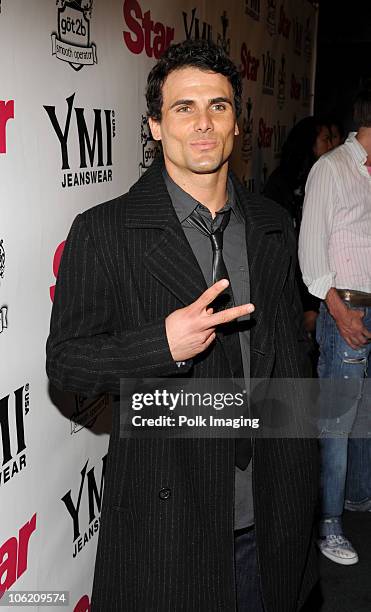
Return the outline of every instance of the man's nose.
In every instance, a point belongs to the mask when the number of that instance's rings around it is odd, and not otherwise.
[[[195,130],[201,132],[205,132],[213,129],[213,124],[212,119],[208,110],[209,109],[204,109],[206,110],[200,110],[198,114],[197,115],[195,122]]]

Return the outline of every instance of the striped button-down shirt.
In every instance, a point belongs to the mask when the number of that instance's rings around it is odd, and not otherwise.
[[[299,259],[304,281],[313,295],[323,299],[331,287],[357,290],[371,293],[371,179],[366,166],[367,153],[356,137],[356,133],[351,133],[345,143],[329,153],[321,157],[312,168],[307,181],[299,243]]]

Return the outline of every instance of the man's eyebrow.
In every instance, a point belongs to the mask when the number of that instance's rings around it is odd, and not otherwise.
[[[231,99],[230,99],[226,97],[217,97],[210,100],[209,99],[210,104],[214,104],[223,102],[231,105],[232,107],[233,105]]]
[[[194,105],[195,101],[191,99],[180,99],[175,101],[171,104],[169,108],[171,109],[181,105],[189,106]],[[210,105],[220,103],[226,103],[232,106],[233,106],[232,100],[227,97],[220,96],[220,97],[213,98],[208,101]]]
[[[188,99],[179,99],[172,103],[169,108],[171,109],[177,106],[186,105],[190,105],[194,104],[194,100]]]

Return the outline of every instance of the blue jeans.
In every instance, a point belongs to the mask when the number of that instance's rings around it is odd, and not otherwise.
[[[352,349],[341,336],[334,321],[323,302],[317,322],[317,339],[320,349],[318,372],[321,383],[320,403],[321,407],[320,436],[321,462],[321,508],[322,520],[320,526],[320,535],[335,534],[342,534],[341,518],[344,506],[348,456],[348,439],[351,433],[354,439],[371,437],[371,411],[367,373],[370,367],[371,355],[371,342],[356,350]],[[370,465],[362,462],[363,473],[358,475],[365,483],[366,488],[370,485]],[[365,312],[363,324],[371,331],[371,307],[362,308]],[[354,468],[360,470],[360,464]]]
[[[260,577],[257,562],[255,528],[235,531],[235,574],[236,586],[237,612],[264,612],[261,594],[260,581]]]
[[[371,439],[354,438],[350,438],[348,449],[348,465],[346,491],[346,499],[348,503],[348,508],[351,504],[352,509],[357,510],[357,506],[361,507],[366,504],[371,507]],[[369,404],[371,407],[371,397]]]

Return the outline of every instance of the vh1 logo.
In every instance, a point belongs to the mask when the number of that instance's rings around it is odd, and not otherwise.
[[[6,102],[4,100],[0,100],[0,154],[5,154],[7,151],[6,144],[6,131],[7,123],[10,119],[14,119],[14,100],[10,100]]]

